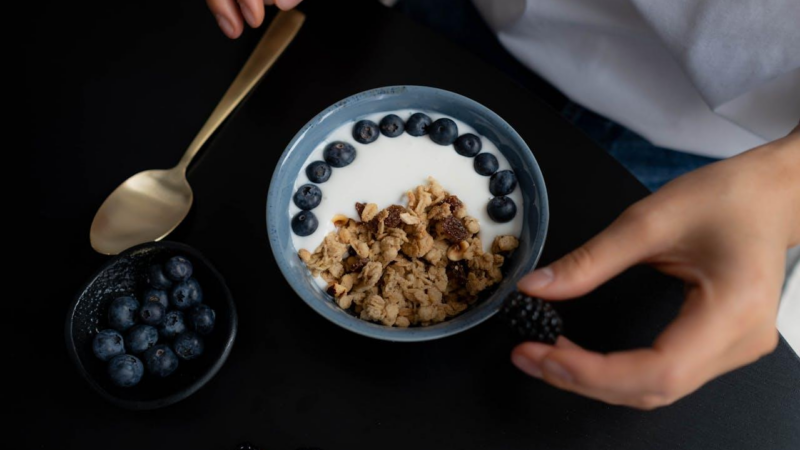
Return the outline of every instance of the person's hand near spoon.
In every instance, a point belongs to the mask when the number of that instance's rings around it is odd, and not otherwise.
[[[667,405],[692,392],[715,377],[752,362],[774,350],[779,339],[775,324],[784,275],[787,248],[800,244],[800,126],[787,137],[680,177],[625,211],[612,225],[581,247],[547,267],[536,270],[520,281],[518,288],[529,295],[556,301],[582,296],[634,264],[643,263],[684,280],[688,287],[685,303],[678,317],[657,339],[651,348],[605,354],[587,351],[561,336],[554,346],[538,343],[523,343],[512,351],[512,361],[518,368],[557,387],[610,403],[646,409]]]
[[[206,0],[207,5],[215,17],[220,28],[226,36],[232,39],[238,38],[242,33],[246,25],[255,28],[259,27],[263,22],[265,15],[265,5],[274,5],[283,10],[288,10],[293,8],[299,4],[302,0]]]

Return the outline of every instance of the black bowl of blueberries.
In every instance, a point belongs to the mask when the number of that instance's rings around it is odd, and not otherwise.
[[[182,400],[198,390],[216,374],[228,357],[236,336],[238,320],[231,294],[221,274],[196,250],[186,244],[164,241],[141,244],[131,248],[111,259],[93,276],[78,295],[69,311],[66,324],[66,338],[69,354],[81,374],[95,391],[114,404],[127,409],[140,410],[160,408]]]

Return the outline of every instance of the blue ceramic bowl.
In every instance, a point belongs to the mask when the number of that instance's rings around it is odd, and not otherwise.
[[[514,290],[518,279],[534,268],[542,252],[547,231],[549,211],[545,184],[540,169],[527,145],[508,123],[486,107],[461,95],[434,88],[418,86],[394,86],[370,90],[352,96],[334,104],[316,116],[302,128],[288,145],[277,165],[271,181],[267,203],[267,226],[270,243],[276,260],[284,276],[299,296],[314,310],[337,325],[364,336],[391,341],[426,341],[452,335],[468,329],[488,319],[499,310],[505,297]],[[524,223],[520,238],[521,244],[504,266],[505,278],[494,291],[463,313],[442,323],[425,327],[395,328],[364,321],[339,308],[325,292],[314,281],[293,247],[289,211],[295,181],[309,155],[326,136],[343,124],[372,113],[400,109],[411,109],[436,112],[465,122],[495,144],[514,168],[524,198]]]

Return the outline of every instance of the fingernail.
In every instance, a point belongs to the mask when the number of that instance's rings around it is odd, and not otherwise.
[[[551,377],[559,379],[564,382],[571,383],[573,379],[572,375],[562,366],[556,362],[548,359],[543,362],[543,370]]]
[[[543,288],[552,282],[554,278],[554,272],[550,267],[547,267],[536,270],[519,281],[518,288],[524,291],[534,291]]]
[[[247,4],[241,1],[238,1],[239,6],[246,21],[250,26],[254,28],[258,26],[256,22],[255,16]]]
[[[235,32],[235,31],[231,23],[223,16],[219,14],[216,14],[215,17],[218,23],[218,25],[228,37],[233,37]]]
[[[297,6],[301,1],[302,0],[279,0],[276,2],[280,8],[285,10],[293,8]]]
[[[527,374],[537,378],[542,378],[542,372],[538,364],[534,361],[521,355],[515,354],[512,357],[512,363],[519,369]]]

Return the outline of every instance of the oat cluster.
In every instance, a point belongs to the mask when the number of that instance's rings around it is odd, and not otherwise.
[[[338,230],[328,234],[318,248],[312,253],[304,249],[299,251],[299,256],[315,276],[321,276],[329,285],[328,291],[342,309],[352,309],[360,318],[390,326],[428,325],[441,322],[460,313],[476,302],[479,293],[502,280],[501,269],[506,255],[518,247],[520,241],[515,236],[499,236],[493,241],[491,252],[485,253],[479,235],[480,225],[477,219],[467,215],[465,205],[454,195],[450,195],[433,178],[429,178],[428,185],[421,185],[407,193],[408,206],[393,205],[381,210],[374,204],[356,203],[357,221],[340,214],[333,218]]]

